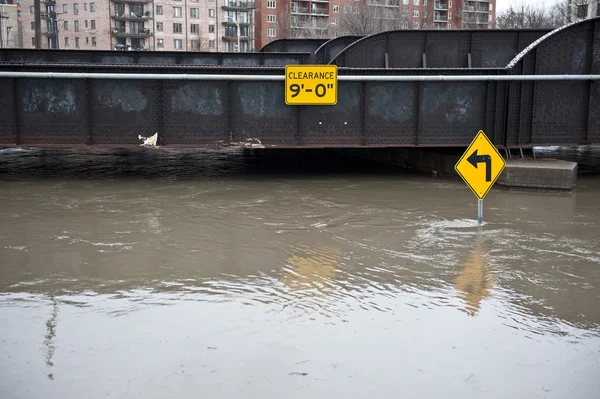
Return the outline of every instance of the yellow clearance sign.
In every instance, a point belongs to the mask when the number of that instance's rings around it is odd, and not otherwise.
[[[496,148],[488,138],[483,131],[479,131],[469,147],[455,166],[456,171],[479,199],[483,200],[502,172],[504,170],[506,163]]]
[[[285,71],[285,100],[287,105],[335,105],[337,102],[337,66],[333,65],[287,65]]]

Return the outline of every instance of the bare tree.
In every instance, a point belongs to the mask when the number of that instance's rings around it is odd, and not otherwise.
[[[560,0],[559,2],[549,7],[543,4],[527,5],[522,2],[515,5],[511,5],[508,9],[497,16],[497,24],[500,29],[514,28],[555,28],[580,19],[586,19],[589,15],[589,9],[592,5],[589,0]]]
[[[515,28],[519,29],[528,28],[544,28],[552,26],[552,20],[550,17],[550,10],[542,4],[532,5],[526,5],[522,2],[519,6],[510,5],[508,9],[497,16],[497,26],[501,29],[506,29]]]
[[[361,3],[353,7],[345,6],[344,12],[341,16],[339,24],[339,33],[349,35],[369,35],[381,32],[402,29],[424,29],[432,27],[430,20],[433,10],[433,1],[425,10],[419,7],[415,7],[413,1],[409,4],[405,4],[399,0],[367,0],[367,3]]]
[[[200,32],[196,38],[191,40],[191,42],[190,51],[194,51],[203,52],[210,51],[210,46],[209,39],[203,34],[201,33]]]

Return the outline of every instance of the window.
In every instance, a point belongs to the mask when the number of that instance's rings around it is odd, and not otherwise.
[[[199,9],[197,8],[190,8],[190,18],[195,18],[195,19],[199,18]]]
[[[248,12],[240,12],[239,15],[238,23],[249,23],[249,16]]]
[[[199,25],[197,24],[191,24],[190,27],[190,33],[194,34],[198,34],[199,32]]]
[[[215,31],[215,25],[209,25],[208,28],[208,32],[210,33],[214,33]]]
[[[419,22],[413,22],[413,28],[415,29],[419,29]]]
[[[173,33],[182,33],[182,24],[180,23],[173,23]]]
[[[588,4],[583,4],[581,5],[577,5],[577,18],[583,19],[587,17],[588,11]]]
[[[407,9],[403,9],[405,10],[402,10],[402,16],[404,17],[408,17],[409,14]]]
[[[164,39],[157,39],[157,47],[159,48],[163,48],[164,46]]]
[[[88,28],[88,20],[85,20],[84,23],[85,28]]]
[[[267,36],[270,37],[274,37],[276,36],[276,32],[275,28],[268,28],[267,31]]]
[[[182,49],[182,40],[180,39],[174,39],[173,43],[174,49]]]
[[[31,30],[35,30],[35,22],[31,22]]]
[[[413,17],[419,17],[419,11],[417,10],[413,10]]]
[[[215,14],[215,10],[213,9],[209,9],[208,11],[208,15],[210,18],[214,18]]]
[[[69,45],[69,37],[65,37],[64,39],[65,47],[68,47]]]
[[[339,5],[333,5],[333,11],[334,13],[338,13],[339,11]]]
[[[94,30],[96,29],[96,22],[95,20],[91,20],[91,29]]]
[[[79,32],[79,21],[75,20],[77,21],[74,21],[74,30],[75,32]]]
[[[191,47],[192,49],[196,49],[201,50],[201,46],[199,40],[191,40]]]
[[[489,10],[492,11],[493,11],[493,5],[491,2],[489,5]]]
[[[450,11],[448,14],[448,20],[451,20],[452,16],[452,14]]]
[[[74,15],[78,15],[79,7],[78,8],[78,3],[74,3],[73,6],[73,11]]]
[[[163,26],[163,22],[157,22],[156,25],[156,29],[157,31],[161,31],[162,32],[164,28]]]
[[[64,21],[63,28],[64,30],[68,30],[69,24],[68,26],[68,21]]]
[[[30,14],[34,14],[35,10],[34,6],[30,6]]]
[[[491,22],[492,20],[492,16],[490,13],[488,16],[488,21]]]
[[[90,4],[90,12],[95,12],[95,4],[96,3],[92,2]]]
[[[415,5],[419,5],[420,4],[420,0],[413,0],[413,4]]]
[[[32,38],[32,46],[35,47],[36,45],[35,39],[37,38],[33,37]]]
[[[276,8],[276,0],[267,0],[267,8],[274,9]]]
[[[450,0],[448,6],[448,8],[452,8],[452,1]]]
[[[68,13],[68,6],[67,4],[63,4],[63,14],[66,13]]]
[[[162,15],[163,13],[163,6],[161,6],[157,5],[156,8],[156,14],[158,15]]]
[[[409,0],[403,0],[402,4],[404,5],[408,5],[409,4]]]
[[[182,16],[182,8],[180,7],[173,7],[173,16],[179,18],[183,17]]]
[[[87,3],[84,3],[84,10],[87,11]]]
[[[92,46],[96,46],[97,44],[97,42],[96,37],[92,37]]]
[[[215,48],[215,40],[209,40],[209,48]]]
[[[451,30],[451,24],[448,24],[448,30]]]
[[[348,13],[352,11],[352,7],[350,6],[344,6],[344,13]]]
[[[338,20],[337,18],[333,18],[332,23],[333,25],[337,25],[338,21]]]
[[[267,22],[272,23],[276,23],[276,15],[272,14],[268,14],[270,15],[267,15]]]
[[[89,37],[84,38],[86,39],[86,45],[89,45]]]
[[[75,39],[75,46],[76,48],[80,48],[80,39],[81,38],[77,37]]]

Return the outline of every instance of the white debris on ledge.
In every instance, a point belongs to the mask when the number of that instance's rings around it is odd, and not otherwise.
[[[155,147],[157,143],[158,133],[157,131],[153,136],[148,137],[144,137],[140,135],[138,137],[139,140],[143,140],[144,142],[139,146],[150,146]]]

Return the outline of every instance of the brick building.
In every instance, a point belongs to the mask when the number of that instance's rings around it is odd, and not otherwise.
[[[495,0],[305,0],[258,0],[256,16],[256,48],[259,49],[272,40],[289,37],[332,37],[349,34],[356,35],[365,35],[387,30],[404,29],[485,29],[494,27],[496,20]]]
[[[239,51],[254,51],[254,2],[243,0],[98,0],[91,2],[74,2],[70,0],[22,0],[23,10],[23,40],[25,48],[96,49],[102,50],[211,51],[238,51],[238,26],[239,28]]]

